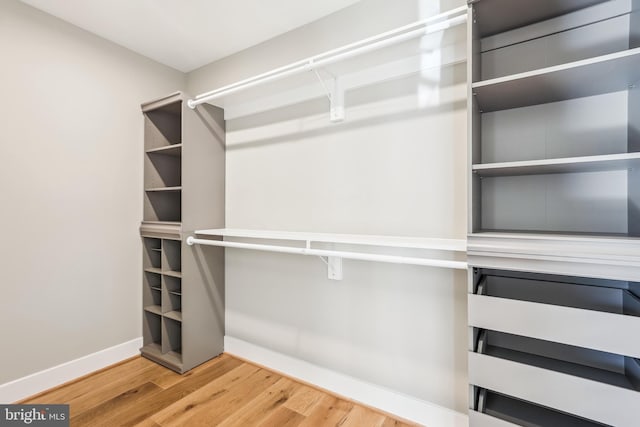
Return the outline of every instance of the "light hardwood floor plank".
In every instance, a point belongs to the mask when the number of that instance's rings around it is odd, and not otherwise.
[[[179,375],[140,356],[37,395],[23,403],[70,403],[71,426],[76,427],[99,427],[124,426],[147,427],[207,427],[211,426],[232,427],[410,427],[414,425],[346,400],[248,362],[223,354],[183,375]]]
[[[292,397],[285,402],[283,406],[296,412],[304,416],[308,416],[317,405],[325,394],[317,389],[303,385]]]
[[[20,403],[29,403],[33,404],[42,403],[68,403],[75,398],[79,398],[111,381],[114,378],[127,378],[138,373],[143,370],[151,369],[154,367],[145,359],[139,357],[117,365],[112,368],[100,371],[96,373],[57,387],[46,392],[24,400]]]
[[[86,426],[89,427],[99,427],[103,426],[108,427],[116,425],[113,421],[114,416],[122,412],[133,408],[137,408],[143,401],[151,396],[157,395],[162,389],[155,384],[148,382],[140,386],[135,387],[107,401],[81,413],[80,415],[71,417],[71,423],[76,427]]]
[[[331,426],[339,426],[343,421],[354,406],[352,402],[346,401],[330,395],[325,395],[313,409],[307,417],[300,425],[300,427]]]
[[[189,377],[173,386],[153,396],[143,399],[138,408],[128,408],[120,413],[113,419],[114,425],[127,426],[134,425],[148,418],[179,400],[189,395],[210,382],[241,365],[241,361],[231,358],[225,358],[218,361],[215,359],[207,364],[207,367],[198,375]]]
[[[266,419],[273,411],[286,402],[301,385],[287,378],[280,378],[277,382],[253,399],[247,403],[241,408],[219,424],[220,427],[235,427],[254,426]]]
[[[297,427],[306,418],[302,414],[287,408],[283,406],[279,406],[267,417],[262,421],[257,424],[257,427]]]
[[[216,425],[228,417],[280,378],[253,365],[244,364],[173,404],[151,417],[159,424],[166,427],[178,427],[186,425],[193,426],[205,426]]]
[[[360,427],[364,426],[371,427],[381,427],[384,422],[386,417],[379,413],[370,410],[359,405],[354,405],[354,406],[340,425],[340,427]]]

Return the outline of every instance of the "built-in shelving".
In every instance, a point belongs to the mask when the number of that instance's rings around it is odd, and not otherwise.
[[[470,233],[498,232],[557,233],[640,237],[640,140],[636,129],[640,126],[640,40],[636,34],[640,19],[640,11],[634,10],[635,2],[624,0],[597,2],[547,1],[518,4],[517,19],[505,11],[517,6],[501,0],[482,0],[472,5],[476,18],[471,28],[471,75],[469,108],[470,130]],[[490,26],[501,30],[495,34]]]
[[[472,89],[477,100],[479,108],[483,113],[500,110],[522,107],[626,90],[633,86],[640,81],[640,47],[626,51],[618,52],[564,64],[473,83]]]
[[[635,426],[638,422],[634,409],[640,405],[640,346],[634,338],[640,330],[640,139],[637,131],[640,126],[640,3],[634,0],[542,0],[538,1],[482,0],[468,2],[474,19],[469,24],[468,74],[469,208],[467,262],[471,268],[468,291],[470,427],[555,426]]]
[[[224,328],[223,317],[218,312],[220,304],[224,305],[223,256],[222,251],[183,249],[185,233],[192,232],[195,227],[216,227],[224,224],[224,123],[222,110],[209,105],[202,105],[193,110],[186,106],[187,97],[180,92],[142,105],[145,129],[144,136],[144,208],[140,232],[143,242],[143,340],[142,355],[180,373],[187,371],[222,352]],[[183,311],[187,312],[189,321],[185,322],[182,316]],[[188,343],[183,341],[183,336],[195,338]]]

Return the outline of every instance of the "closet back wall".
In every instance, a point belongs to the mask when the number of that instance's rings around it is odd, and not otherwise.
[[[346,121],[330,124],[326,97],[227,120],[226,227],[299,231],[375,234],[465,239],[466,231],[466,153],[465,64],[459,64],[357,89],[346,93]],[[344,260],[344,281],[327,281],[326,266],[317,258],[226,249],[226,335],[462,412],[467,409],[466,360],[466,275],[463,271]],[[316,22],[188,74],[187,88],[193,95],[462,5],[464,1],[366,0]],[[451,39],[451,32],[461,32],[464,53],[464,25],[438,36]],[[424,56],[430,55],[434,46],[423,46]],[[314,74],[308,73],[308,84],[314,84]],[[270,89],[256,91],[266,96]],[[391,55],[387,50],[376,55]]]
[[[131,52],[14,0],[2,0],[0,4],[0,50],[3,64],[0,68],[2,139],[0,146],[1,169],[0,217],[3,228],[0,261],[2,276],[0,304],[0,329],[1,345],[0,384],[141,337],[140,296],[141,247],[137,228],[142,215],[143,122],[139,107],[142,102],[183,88],[184,75]]]

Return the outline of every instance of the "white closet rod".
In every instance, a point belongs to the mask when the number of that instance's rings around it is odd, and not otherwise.
[[[235,242],[217,240],[199,239],[189,236],[185,242],[189,245],[199,244],[202,245],[246,249],[262,251],[307,255],[326,257],[335,257],[349,259],[381,262],[427,266],[466,270],[468,267],[466,262],[423,258],[409,257],[340,251],[304,248],[270,245]]]
[[[222,87],[199,95],[188,101],[189,108],[194,108],[198,105],[243,90],[292,75],[313,70],[319,67],[327,65],[355,56],[427,34],[441,31],[466,22],[467,6],[462,6],[434,16],[365,39],[308,58]],[[448,19],[442,20],[453,15],[460,15]]]

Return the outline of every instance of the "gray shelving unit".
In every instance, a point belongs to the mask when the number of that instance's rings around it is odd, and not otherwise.
[[[469,228],[472,233],[491,231],[576,233],[640,236],[640,131],[640,19],[636,9],[638,0],[517,2],[523,9],[513,17],[505,12],[510,9],[504,1],[482,0],[472,5],[469,34],[470,60],[469,72],[471,77],[469,111],[471,167]],[[527,22],[525,27],[514,27],[514,23]],[[543,21],[535,21],[536,16],[549,17]],[[531,9],[532,17],[523,15]],[[509,30],[496,33],[496,28]]]
[[[220,248],[188,246],[183,240],[196,229],[224,227],[224,148],[225,136],[223,110],[209,105],[202,105],[193,110],[186,106],[186,94],[176,93],[142,105],[145,126],[144,201],[143,221],[140,228],[143,244],[143,340],[142,355],[178,372],[183,373],[223,352],[224,322],[224,251]]]
[[[640,0],[478,0],[469,2],[468,39],[469,208],[468,235],[469,290],[468,300],[469,342],[470,426],[637,426],[637,410],[640,405],[640,342],[636,338],[640,333],[640,86]]]

